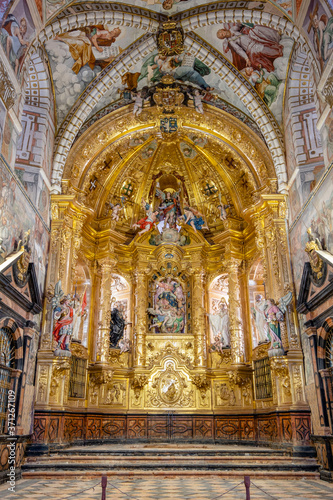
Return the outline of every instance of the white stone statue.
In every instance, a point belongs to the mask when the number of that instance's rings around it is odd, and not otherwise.
[[[252,311],[258,336],[258,344],[260,344],[268,341],[268,327],[265,315],[266,304],[266,300],[259,293],[255,298],[255,302]]]
[[[213,314],[207,313],[209,320],[210,325],[213,338],[220,336],[224,347],[230,346],[230,340],[229,319],[228,306],[224,297],[223,296],[218,305],[218,310]]]

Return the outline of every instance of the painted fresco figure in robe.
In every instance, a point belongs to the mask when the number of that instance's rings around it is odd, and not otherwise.
[[[333,39],[333,17],[328,18],[327,14],[318,15],[319,3],[317,3],[313,10],[309,15],[310,21],[307,30],[309,34],[313,29],[313,34],[314,44],[320,64],[322,71],[324,68],[325,64],[329,58],[333,51],[332,43]]]
[[[193,56],[189,53],[185,52],[179,56],[161,56],[155,52],[146,59],[141,69],[141,74],[137,82],[147,77],[148,84],[160,82],[162,76],[168,74],[173,76],[177,80],[185,82],[189,82],[194,84],[205,90],[214,90],[206,82],[203,77],[212,73],[209,67],[198,59]]]
[[[123,308],[121,304],[117,307],[113,308],[111,312],[110,331],[110,347],[117,347],[118,343],[123,337],[126,323],[123,314]]]
[[[281,37],[279,33],[272,28],[264,26],[246,25],[239,23],[225,23],[224,28],[217,31],[217,37],[224,41],[224,50],[226,54],[230,50],[232,54],[232,62],[240,72],[244,67],[251,67],[255,69],[259,69],[264,68],[269,73],[274,71],[274,60],[283,56],[283,47],[280,43]]]
[[[29,45],[29,41],[25,40],[24,37],[27,32],[27,22],[25,18],[22,18],[19,23],[13,14],[9,14],[4,22],[0,32],[0,40],[2,44],[7,55],[8,59],[13,67],[16,75],[18,72],[20,62],[23,58],[26,51],[27,46]]]
[[[268,325],[266,320],[265,311],[267,305],[266,302],[260,294],[256,296],[254,306],[252,312],[255,321],[255,325],[258,333],[258,344],[260,344],[268,341]]]
[[[71,31],[57,35],[54,39],[65,43],[69,48],[70,53],[75,62],[72,67],[73,73],[78,74],[81,68],[87,64],[93,70],[97,60],[99,65],[103,68],[115,57],[111,56],[107,56],[103,57],[103,47],[110,47],[121,33],[120,27],[110,29],[109,25],[98,25]]]
[[[229,318],[228,306],[223,296],[218,305],[218,310],[214,313],[207,313],[212,333],[215,341],[216,341],[216,337],[220,338],[224,347],[230,346],[230,341]]]

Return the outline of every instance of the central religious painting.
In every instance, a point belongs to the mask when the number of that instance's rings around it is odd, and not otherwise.
[[[170,277],[157,280],[152,284],[153,302],[153,307],[147,308],[151,318],[150,328],[156,333],[184,333],[186,317],[186,299],[182,284],[175,279]]]

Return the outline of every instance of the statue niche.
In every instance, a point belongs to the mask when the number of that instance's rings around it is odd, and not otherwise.
[[[119,303],[111,310],[110,333],[110,348],[114,348],[118,347],[118,343],[124,336],[124,332],[126,324],[124,313],[124,308],[123,304]]]
[[[149,307],[148,310],[151,320],[150,328],[156,333],[184,333],[185,327],[185,320],[186,316],[185,312],[186,306],[186,300],[182,284],[170,276],[152,283],[153,307]]]

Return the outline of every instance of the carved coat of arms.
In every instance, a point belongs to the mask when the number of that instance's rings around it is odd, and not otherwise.
[[[176,22],[164,22],[161,29],[157,32],[157,43],[159,54],[163,56],[170,56],[180,54],[184,51],[184,33],[181,27],[177,27]]]

